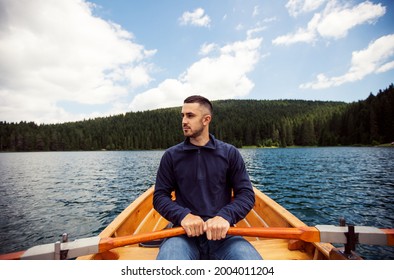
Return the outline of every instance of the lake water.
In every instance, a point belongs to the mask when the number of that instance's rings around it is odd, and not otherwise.
[[[0,253],[24,250],[35,245],[56,242],[64,232],[68,232],[70,240],[87,237],[95,236],[128,205],[154,183],[157,169],[163,151],[132,151],[104,152],[54,152],[20,153],[0,153]],[[308,225],[327,224],[337,225],[340,217],[344,217],[349,224],[375,226],[381,228],[394,228],[394,148],[337,147],[333,148],[240,149],[243,156],[253,184],[289,210]],[[393,247],[358,245],[357,250],[365,259],[394,259]]]

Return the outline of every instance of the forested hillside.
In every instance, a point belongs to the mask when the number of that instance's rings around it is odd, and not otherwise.
[[[394,87],[392,83],[387,89],[379,91],[376,96],[371,94],[366,100],[352,103],[316,101],[290,100],[269,101],[265,100],[226,100],[213,102],[214,110],[211,132],[218,138],[238,146],[276,146],[285,147],[295,145],[305,146],[318,145],[322,146],[363,144],[363,145],[394,142]],[[180,107],[140,112],[130,112],[125,114],[114,116],[61,124],[38,125],[32,122],[8,123],[4,121],[0,122],[0,151],[60,151],[83,150],[103,150],[165,149],[183,140],[181,125]]]
[[[319,144],[326,145],[333,145],[337,144],[344,145],[352,145],[356,144],[371,145],[375,145],[394,142],[394,86],[392,83],[386,90],[379,90],[376,96],[371,93],[366,100],[349,104],[341,114],[334,114],[323,132],[322,131],[324,141]],[[327,132],[330,135],[323,135]]]

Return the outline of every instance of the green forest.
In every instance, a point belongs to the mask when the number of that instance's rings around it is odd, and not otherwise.
[[[212,123],[210,128],[215,137],[239,147],[249,146],[266,147],[364,145],[376,145],[394,142],[394,85],[390,84],[388,88],[378,91],[375,95],[371,92],[367,99],[352,103],[323,101],[287,100],[222,100],[213,102],[214,111]],[[119,115],[59,124],[37,124],[33,122],[8,123],[4,121],[0,121],[0,151],[6,152],[23,151],[77,151],[100,150],[138,150],[165,149],[184,140],[181,125],[181,107],[127,113]]]

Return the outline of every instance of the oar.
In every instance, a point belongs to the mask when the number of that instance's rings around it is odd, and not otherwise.
[[[101,238],[98,236],[95,237],[78,239],[72,242],[56,243],[35,246],[27,250],[0,255],[0,260],[13,260],[22,259],[49,260],[60,259],[60,252],[67,252],[67,260],[81,256],[100,253],[119,247],[150,241],[157,239],[166,238],[184,234],[186,233],[182,227],[175,227],[177,228],[166,229],[154,232],[144,233],[119,237],[113,237]],[[60,246],[59,250],[56,249],[56,246]]]
[[[318,225],[314,227],[299,227],[295,228],[279,227],[252,227],[242,228],[234,227],[229,229],[228,234],[254,237],[286,239],[295,239],[307,242],[341,243],[343,244],[347,243],[348,227],[343,226],[323,225]],[[354,233],[357,237],[357,243],[362,244],[389,246],[394,246],[394,229],[380,229],[375,227],[363,226],[354,226]]]
[[[67,251],[67,258],[74,258],[80,256],[101,253],[115,248],[149,241],[162,238],[166,238],[185,234],[184,228],[179,227],[159,231],[119,237],[113,237],[104,238],[96,237],[81,239],[70,242],[41,245],[33,247],[27,250],[3,255],[0,255],[0,260],[21,259],[37,259],[41,260],[48,259],[58,259],[57,255],[61,252]],[[347,243],[346,235],[347,231],[347,227],[342,227],[326,225],[320,225],[315,227],[299,227],[295,228],[279,227],[248,227],[244,228],[238,227],[231,227],[228,231],[228,235],[236,235],[265,238],[288,239],[295,239],[310,242]],[[365,244],[394,246],[394,229],[380,229],[372,227],[356,226],[354,231],[358,238],[358,243]],[[56,252],[55,248],[56,244],[59,248]]]

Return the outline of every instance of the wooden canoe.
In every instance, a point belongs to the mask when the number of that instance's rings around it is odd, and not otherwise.
[[[101,238],[112,237],[119,237],[144,233],[148,233],[161,230],[168,225],[168,221],[161,216],[152,206],[154,185],[144,193],[119,214],[99,235]],[[330,253],[334,247],[331,243],[308,242],[285,239],[279,239],[246,237],[258,251],[265,260],[310,260],[329,259]],[[303,227],[308,226],[280,205],[259,190],[254,187],[256,198],[255,206],[244,219],[237,223],[234,227],[283,227],[290,228]],[[146,260],[155,259],[159,250],[158,247],[144,247],[136,244],[127,246],[115,248],[102,253],[78,257],[77,260],[100,260],[104,259],[117,260]]]

